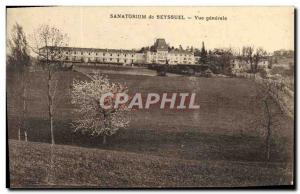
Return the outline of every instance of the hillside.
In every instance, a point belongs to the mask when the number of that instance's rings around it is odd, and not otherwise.
[[[131,120],[128,129],[119,131],[116,135],[108,138],[108,145],[103,146],[100,139],[74,132],[72,125],[72,117],[76,117],[73,111],[75,107],[70,102],[71,83],[75,79],[86,79],[82,74],[75,72],[63,72],[57,74],[58,88],[56,99],[56,107],[54,124],[55,142],[59,144],[124,151],[168,157],[193,160],[220,160],[243,161],[263,161],[265,156],[264,149],[264,138],[259,135],[263,132],[252,123],[260,118],[262,110],[262,103],[257,100],[258,92],[254,82],[250,80],[238,78],[206,78],[184,77],[157,77],[134,75],[109,74],[108,78],[115,82],[126,83],[131,94],[138,92],[144,93],[153,92],[159,93],[168,92],[196,92],[196,104],[200,104],[200,110],[176,111],[153,108],[149,110],[140,110],[131,112]],[[28,110],[26,123],[29,141],[42,142],[50,142],[50,134],[47,110],[46,81],[42,72],[30,73],[29,85]],[[278,139],[272,143],[271,156],[272,161],[291,161],[293,151],[293,121],[284,117],[280,120],[281,128],[273,132]],[[14,92],[17,84],[12,77],[8,77],[7,97],[8,95],[8,134],[10,139],[17,139],[17,104]]]
[[[49,165],[51,149],[49,144],[42,144],[50,142],[49,122],[47,112],[47,95],[45,74],[41,72],[33,72],[28,75],[28,111],[26,115],[26,125],[29,143],[18,142],[12,139],[17,139],[18,103],[15,92],[19,86],[13,74],[7,78],[7,101],[8,129],[11,169],[11,183],[16,187],[22,186],[26,187],[35,186],[40,187],[52,184],[56,187],[69,186],[135,187],[148,186],[162,187],[181,186],[224,186],[237,185],[241,186],[256,185],[268,185],[291,184],[293,169],[284,167],[293,160],[293,120],[283,116],[278,119],[280,126],[272,131],[270,159],[270,163],[265,166],[265,146],[264,129],[257,126],[255,122],[262,121],[261,115],[264,111],[256,83],[251,80],[239,78],[215,78],[193,77],[168,77],[136,75],[128,75],[119,73],[106,75],[111,81],[124,83],[128,86],[130,95],[139,92],[145,94],[152,92],[158,93],[169,92],[196,92],[196,104],[200,105],[200,110],[191,110],[177,111],[168,109],[162,110],[154,107],[147,110],[130,111],[131,120],[129,127],[108,138],[108,145],[102,145],[101,137],[93,137],[76,132],[72,126],[72,118],[77,116],[74,112],[75,108],[70,102],[71,86],[74,79],[83,80],[88,78],[77,72],[68,71],[56,73],[58,84],[55,100],[54,132],[56,145],[53,150],[54,154],[52,169]],[[270,108],[274,109],[279,108],[274,104]]]
[[[201,105],[199,110],[178,111],[170,110],[160,110],[156,107],[149,110],[140,110],[132,113],[132,120],[130,124],[130,128],[138,129],[145,128],[144,124],[147,123],[147,128],[170,128],[170,126],[180,130],[184,130],[192,128],[201,128],[201,132],[213,132],[224,134],[234,134],[244,132],[251,134],[256,133],[255,129],[248,126],[257,118],[263,110],[261,103],[256,101],[259,94],[254,83],[250,80],[239,78],[213,78],[175,77],[166,77],[134,75],[108,74],[108,77],[111,81],[125,83],[128,87],[130,95],[138,92],[145,94],[152,92],[158,93],[169,92],[196,92],[196,104]],[[46,75],[41,72],[35,72],[28,75],[29,94],[28,99],[28,113],[26,114],[28,119],[48,119],[47,106]],[[70,102],[71,86],[74,79],[81,80],[87,79],[82,74],[75,72],[62,72],[55,75],[58,82],[57,94],[55,98],[56,109],[55,113],[56,121],[70,119],[76,116],[73,111],[75,107]],[[8,114],[11,120],[18,114],[16,98],[14,98],[15,92],[18,85],[14,77],[8,77],[7,84]],[[293,125],[293,121],[282,118],[284,129],[279,131],[284,135],[289,136]],[[14,128],[13,123],[10,128]],[[12,137],[16,134],[11,134]]]
[[[248,186],[285,185],[289,184],[293,177],[286,168],[287,166],[282,163],[271,163],[267,164],[263,163],[247,162],[207,161],[185,160],[124,152],[102,150],[100,149],[91,149],[68,146],[63,146],[55,145],[52,150],[53,156],[51,166],[51,145],[42,143],[29,143],[9,140],[9,154],[11,187],[15,188],[22,187],[32,188],[37,187],[115,187],[119,188],[130,187],[216,187],[229,187],[233,185]]]

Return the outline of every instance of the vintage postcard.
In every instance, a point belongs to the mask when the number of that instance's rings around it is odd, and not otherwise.
[[[251,7],[89,7],[6,7],[7,26],[6,77],[8,153],[8,177],[7,187],[12,188],[197,188],[249,188],[274,187],[295,188],[294,159],[294,86],[295,74],[294,70],[295,10],[293,6]]]

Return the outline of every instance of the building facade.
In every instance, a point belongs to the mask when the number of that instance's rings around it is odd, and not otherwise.
[[[145,53],[146,63],[151,64],[151,63],[162,64],[168,64],[172,65],[181,64],[195,64],[195,57],[193,52],[191,51],[176,49],[170,49],[168,45],[166,44],[165,39],[157,39],[152,48]]]
[[[83,63],[102,63],[121,64],[125,65],[138,64],[167,64],[171,65],[188,64],[196,64],[196,59],[194,55],[194,52],[181,49],[171,49],[166,43],[165,39],[157,39],[153,46],[149,47],[149,49],[139,50],[140,51],[134,50],[110,49],[84,48],[72,47],[60,47],[61,58],[59,59],[66,62]],[[41,52],[45,52],[42,48]]]

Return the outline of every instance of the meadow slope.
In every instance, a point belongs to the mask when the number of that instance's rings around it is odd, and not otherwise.
[[[58,188],[63,187],[113,187],[117,188],[136,187],[204,187],[257,186],[280,185],[287,185],[291,184],[292,176],[289,172],[291,167],[285,164],[277,163],[234,162],[222,161],[204,161],[173,159],[148,155],[97,149],[91,149],[68,146],[55,145],[51,150],[51,144],[22,142],[11,140],[9,142],[10,181],[12,188],[24,187],[29,188],[54,187]]]
[[[261,94],[257,91],[257,85],[251,80],[239,78],[210,78],[177,76],[179,77],[167,77],[136,75],[106,74],[112,82],[120,82],[128,86],[130,95],[139,92],[146,94],[150,92],[160,93],[167,92],[196,92],[196,104],[201,105],[199,110],[178,111],[169,109],[161,110],[156,107],[146,110],[139,110],[130,112],[131,121],[129,127],[108,138],[108,145],[102,145],[101,137],[92,137],[74,131],[72,124],[72,118],[76,117],[75,108],[70,102],[71,87],[73,80],[87,80],[86,76],[78,72],[68,71],[55,74],[58,84],[55,102],[55,109],[54,132],[56,145],[53,150],[53,165],[51,165],[51,151],[49,143],[50,137],[49,122],[47,112],[47,95],[45,74],[41,72],[33,72],[28,75],[28,107],[26,115],[26,125],[29,143],[19,142],[12,139],[17,139],[19,103],[16,98],[18,87],[18,83],[13,75],[7,76],[7,104],[10,170],[11,174],[11,182],[14,187],[41,187],[51,185],[55,187],[64,186],[138,187],[145,186],[165,187],[178,186],[229,186],[270,185],[291,184],[293,169],[290,164],[293,159],[293,120],[283,116],[279,120],[280,126],[272,132],[270,163],[265,164],[265,139],[261,134],[265,131],[252,123],[262,119],[260,114],[264,111],[261,101],[257,100]],[[275,106],[270,108],[279,108]]]

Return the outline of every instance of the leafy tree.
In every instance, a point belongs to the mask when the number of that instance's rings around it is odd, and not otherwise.
[[[75,130],[81,130],[83,133],[87,133],[93,136],[102,136],[103,138],[102,144],[106,144],[106,137],[114,134],[121,128],[127,128],[129,121],[128,113],[129,109],[125,103],[119,106],[115,106],[117,102],[118,98],[118,94],[127,94],[128,92],[127,87],[119,83],[114,83],[105,77],[99,74],[95,74],[92,76],[90,76],[91,81],[74,81],[73,84],[72,99],[72,103],[78,107],[77,111],[80,117],[74,120]],[[104,104],[107,106],[111,106],[110,108],[106,108],[101,105],[101,96],[109,93],[113,95],[105,97]]]
[[[191,46],[190,51],[193,52],[194,52],[194,48],[195,47]]]
[[[200,53],[200,61],[202,64],[206,64],[207,62],[207,52],[205,48],[204,42],[202,42],[202,47]]]
[[[11,73],[17,75],[17,80],[17,86],[21,87],[15,90],[17,91],[16,97],[20,99],[18,99],[18,106],[21,111],[19,111],[18,132],[18,139],[21,140],[21,133],[23,132],[25,137],[25,141],[27,141],[27,133],[25,123],[25,116],[27,107],[26,98],[26,89],[27,85],[26,77],[26,72],[30,63],[30,58],[27,40],[24,32],[22,27],[17,22],[13,27],[8,42],[7,67],[7,71],[9,75]]]
[[[179,50],[182,51],[184,50],[182,46],[183,45],[179,45]]]
[[[23,73],[28,65],[30,64],[30,58],[27,40],[23,29],[24,28],[17,23],[13,26],[11,33],[11,37],[8,41],[8,43],[7,68],[8,70],[15,71],[21,73]]]
[[[219,61],[220,60],[219,64],[221,64],[221,70],[224,74],[231,75],[232,73],[232,62],[234,57],[231,49],[226,49],[228,50],[224,50],[220,55]]]
[[[233,68],[233,58],[234,58],[233,54],[232,49],[214,49],[214,50],[209,52],[208,58],[209,64],[208,64],[211,69],[215,73],[221,73],[229,75],[232,75]]]
[[[272,56],[270,59],[269,57],[268,65],[268,69],[272,69],[273,65],[273,61]]]

